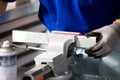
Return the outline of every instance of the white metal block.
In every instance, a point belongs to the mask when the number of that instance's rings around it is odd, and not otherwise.
[[[23,31],[17,30],[13,30],[13,32],[12,36],[13,42],[17,42],[28,43],[36,43],[40,44],[38,43],[43,44],[54,44],[54,40],[54,39],[58,40],[59,44],[61,41],[61,40],[66,39],[64,38],[68,39],[72,38],[70,39],[76,39],[74,37],[76,36],[78,38],[77,43],[77,47],[88,48],[96,44],[96,37],[92,37],[88,38],[86,36],[82,35],[82,37],[79,33],[73,32],[62,32],[58,31],[57,33],[57,31],[53,31],[53,32],[49,34],[43,33],[33,32]],[[51,41],[52,39],[53,41]]]
[[[92,47],[92,46],[96,44],[96,37],[92,37],[88,38],[85,36],[80,36],[82,35],[78,36],[76,37],[78,37],[77,46],[77,47],[86,48]]]
[[[37,43],[48,44],[48,34],[35,32],[22,31],[18,30],[13,30],[12,33],[12,38],[13,42],[17,42],[28,43]]]

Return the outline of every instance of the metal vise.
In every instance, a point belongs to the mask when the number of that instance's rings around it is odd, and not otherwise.
[[[46,51],[39,55],[34,58],[35,64],[36,66],[45,65],[49,65],[51,68],[53,72],[54,76],[60,76],[64,71],[64,73],[69,72],[69,65],[73,63],[74,61],[74,55],[76,55],[76,50],[78,47],[87,48],[95,44],[96,42],[95,37],[87,38],[85,36],[81,36],[80,33],[70,32],[66,32],[54,31],[49,34],[44,33],[32,32],[22,31],[14,30],[12,35],[13,41],[14,42],[29,43],[46,44],[47,44],[47,48]],[[27,71],[26,75],[29,74]],[[70,76],[69,76],[68,80],[69,80]],[[45,50],[44,48],[43,50]],[[66,78],[65,80],[67,80]]]

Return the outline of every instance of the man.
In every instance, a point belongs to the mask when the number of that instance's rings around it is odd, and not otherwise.
[[[103,56],[107,54],[112,50],[112,46],[114,45],[115,41],[117,41],[119,36],[119,30],[118,26],[119,22],[118,21],[111,24],[119,14],[120,14],[120,7],[119,9],[120,0],[40,0],[39,17],[42,22],[47,26],[48,30],[52,31],[53,30],[65,31],[80,32],[83,34],[92,30],[96,29],[98,30],[96,30],[87,34],[86,36],[99,36],[97,37],[97,41],[98,41],[96,45],[88,49],[86,49],[86,53],[90,56],[92,56],[98,58]],[[15,0],[0,0],[0,1],[5,2],[11,2]],[[101,28],[99,27],[105,26],[103,25],[107,25],[109,26]],[[111,39],[112,36],[115,40]],[[98,28],[100,28],[101,29],[97,29]],[[110,24],[112,25],[108,25]]]

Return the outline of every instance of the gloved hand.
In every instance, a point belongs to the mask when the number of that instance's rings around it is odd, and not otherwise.
[[[100,58],[105,56],[112,51],[113,48],[115,44],[118,40],[120,36],[120,24],[119,24],[115,22],[113,22],[113,24],[108,25],[98,29],[92,31],[86,34],[87,37],[94,36],[98,37],[96,39],[96,44],[93,46],[85,50],[85,51],[88,55],[89,56],[93,56],[95,58]]]

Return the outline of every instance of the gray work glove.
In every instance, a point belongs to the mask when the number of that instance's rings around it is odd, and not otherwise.
[[[118,40],[120,36],[120,24],[114,22],[114,23],[103,27],[92,31],[86,34],[87,37],[94,36],[98,37],[96,39],[96,44],[93,46],[85,50],[85,51],[88,55],[89,56],[96,58],[100,58],[105,56],[112,51],[113,48],[115,44]]]

